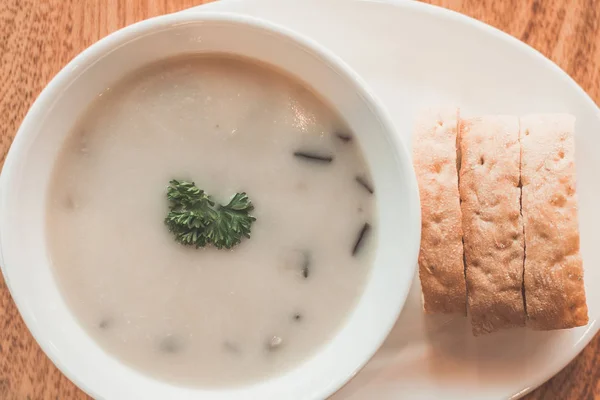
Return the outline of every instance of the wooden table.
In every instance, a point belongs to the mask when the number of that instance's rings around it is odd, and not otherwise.
[[[33,101],[45,85],[66,63],[82,50],[114,30],[146,18],[183,9],[206,2],[201,0],[0,0],[0,164],[3,160],[19,125]],[[600,0],[432,0],[431,2],[472,16],[497,27],[525,41],[556,62],[582,86],[596,102],[600,103]],[[0,275],[0,400],[67,400],[88,398],[58,371],[41,351],[26,328],[12,300],[2,277]],[[597,336],[573,362],[556,376],[526,398],[531,399],[587,399],[600,398],[600,336]]]

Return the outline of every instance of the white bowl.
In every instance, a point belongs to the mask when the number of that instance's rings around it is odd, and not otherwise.
[[[405,301],[414,274],[420,238],[420,207],[416,182],[409,155],[396,134],[387,113],[366,87],[362,79],[338,58],[315,43],[283,28],[256,19],[229,14],[205,13],[182,13],[155,18],[133,25],[110,35],[89,48],[67,65],[48,85],[31,108],[18,132],[5,162],[0,183],[0,242],[3,272],[13,297],[28,327],[37,341],[56,366],[79,387],[97,399],[228,399],[318,399],[327,397],[351,378],[377,350],[391,329]],[[52,272],[45,236],[45,209],[51,172],[62,143],[86,107],[108,87],[128,73],[156,60],[182,54],[212,52],[231,53],[260,60],[286,71],[315,89],[340,113],[358,139],[372,172],[377,193],[379,220],[376,228],[379,241],[372,272],[359,303],[335,337],[312,357],[288,373],[253,385],[219,390],[182,387],[151,378],[129,367],[105,352],[82,329],[62,298]]]

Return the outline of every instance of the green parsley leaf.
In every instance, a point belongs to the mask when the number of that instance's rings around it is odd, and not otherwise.
[[[193,245],[197,248],[211,244],[220,249],[224,248],[229,249],[239,244],[244,237],[250,238],[251,226],[255,218],[249,214],[254,208],[246,193],[236,193],[227,205],[218,205],[202,190],[197,187],[193,182],[172,180],[167,190],[167,196],[170,206],[170,210],[164,222],[174,236],[176,241],[184,245]]]

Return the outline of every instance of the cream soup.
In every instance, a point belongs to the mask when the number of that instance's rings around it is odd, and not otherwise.
[[[306,86],[266,66],[245,60],[216,55],[165,60],[134,73],[103,92],[84,115],[66,141],[54,169],[48,208],[47,230],[54,273],[66,301],[82,325],[105,351],[132,367],[159,379],[190,386],[227,386],[252,383],[280,374],[305,360],[334,336],[361,296],[372,264],[376,239],[374,235],[376,191],[357,142],[337,114]],[[254,205],[251,235],[229,251],[209,245],[203,248],[178,244],[164,222],[170,207],[165,192],[171,179],[191,180],[222,204],[238,192],[246,192]]]

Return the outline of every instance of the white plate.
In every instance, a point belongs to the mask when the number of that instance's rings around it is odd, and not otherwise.
[[[523,329],[504,332],[474,339],[466,320],[459,317],[424,317],[420,309],[419,283],[415,280],[406,306],[394,330],[382,348],[366,367],[351,382],[335,395],[333,399],[503,399],[519,397],[543,383],[572,360],[597,332],[600,302],[600,249],[597,243],[596,227],[600,225],[600,208],[596,206],[600,191],[600,158],[597,154],[600,143],[600,110],[578,85],[553,63],[525,44],[489,26],[453,12],[416,2],[378,2],[338,0],[305,0],[294,2],[275,0],[232,0],[202,6],[201,10],[221,10],[257,16],[287,26],[315,39],[334,51],[364,77],[387,106],[403,139],[409,142],[414,112],[422,106],[453,103],[460,104],[468,113],[491,113],[570,112],[577,116],[576,145],[581,236],[590,319],[588,327],[556,332],[534,332]]]

